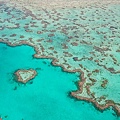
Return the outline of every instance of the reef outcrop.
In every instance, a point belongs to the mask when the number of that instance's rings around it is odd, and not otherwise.
[[[16,78],[17,76],[17,81],[20,82],[25,83],[32,79],[36,76],[37,72],[35,70],[31,69],[27,70],[18,70],[15,72]]]

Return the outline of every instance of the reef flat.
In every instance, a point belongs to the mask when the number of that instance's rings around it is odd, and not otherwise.
[[[47,0],[46,2],[41,0],[28,1],[18,0],[10,0],[6,2],[1,2],[0,7],[0,42],[4,42],[11,46],[23,45],[28,45],[34,47],[36,52],[34,55],[35,58],[49,58],[53,60],[52,63],[53,65],[62,67],[64,71],[73,72],[77,72],[81,73],[80,79],[78,82],[78,90],[71,92],[71,95],[77,99],[89,101],[95,104],[98,109],[103,110],[111,106],[116,111],[117,115],[120,115],[120,95],[119,91],[120,83],[120,12],[120,1],[116,1],[108,0],[100,1],[96,0],[92,1],[89,0],[85,1],[78,0],[74,1],[57,1],[53,1]]]
[[[17,78],[17,81],[24,83],[25,83],[34,78],[36,75],[37,74],[35,70],[31,69],[27,70],[18,70],[14,73]]]

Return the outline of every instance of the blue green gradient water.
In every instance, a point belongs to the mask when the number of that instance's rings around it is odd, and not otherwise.
[[[51,65],[51,60],[49,59],[36,59],[31,56],[35,53],[34,49],[28,46],[23,46],[11,47],[4,44],[0,43],[0,115],[3,119],[4,120],[102,120],[100,119],[107,120],[120,120],[120,118],[117,117],[114,112],[111,108],[106,110],[103,112],[96,110],[94,106],[90,103],[89,103],[82,101],[77,101],[69,97],[68,94],[69,91],[76,90],[77,88],[74,83],[76,81],[79,79],[79,74],[63,72],[61,68],[60,67],[56,67]],[[16,70],[21,69],[28,69],[30,68],[34,69],[38,72],[37,76],[26,84],[21,84],[14,81],[14,77],[13,74]]]

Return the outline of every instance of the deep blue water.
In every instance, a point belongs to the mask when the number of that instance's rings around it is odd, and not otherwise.
[[[3,119],[4,120],[103,120],[120,120],[115,114],[115,113],[111,108],[106,110],[103,112],[98,111],[91,103],[89,103],[82,101],[76,101],[75,99],[71,99],[68,95],[69,90],[70,91],[78,89],[77,88],[74,83],[76,81],[80,78],[78,73],[71,73],[63,72],[61,68],[60,67],[56,67],[51,65],[51,60],[49,59],[36,59],[31,56],[35,53],[33,48],[25,45],[14,47],[7,46],[6,44],[0,43],[0,115]],[[19,69],[28,69],[30,68],[35,69],[38,73],[36,77],[32,80],[27,83],[28,84],[23,84],[19,83],[14,80],[14,72]]]

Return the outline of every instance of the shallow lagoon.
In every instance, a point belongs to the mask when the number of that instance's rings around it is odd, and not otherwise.
[[[76,90],[77,88],[74,83],[75,82],[80,79],[79,78],[79,74],[77,73],[71,73],[63,72],[61,68],[60,67],[56,67],[51,65],[51,60],[49,59],[36,59],[31,56],[35,53],[33,48],[24,45],[15,47],[11,47],[4,44],[0,43],[0,96],[0,115],[3,119],[4,120],[102,120],[100,119],[109,120],[119,120],[120,118],[117,117],[112,109],[108,109],[103,112],[98,111],[91,103],[89,103],[82,101],[78,101],[69,97],[68,94],[69,91]],[[28,68],[32,68],[36,70],[38,74],[37,75],[34,79],[30,81],[26,84],[22,84],[15,81],[14,78],[14,72],[19,69],[30,69]]]

